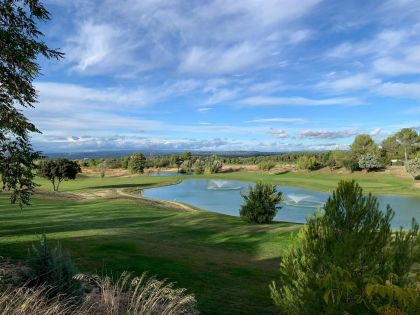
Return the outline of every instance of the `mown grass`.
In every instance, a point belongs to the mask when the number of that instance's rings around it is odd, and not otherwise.
[[[199,177],[214,178],[219,178],[254,182],[261,181],[281,185],[293,186],[320,191],[330,192],[336,188],[337,184],[340,180],[356,180],[362,187],[366,193],[370,192],[374,194],[420,195],[420,189],[414,188],[412,179],[400,177],[395,174],[388,172],[373,172],[369,173],[357,172],[350,174],[321,170],[310,172],[287,172],[276,174],[271,174],[260,172],[240,172],[224,173],[212,175],[204,175]]]
[[[275,314],[276,311],[270,299],[268,284],[277,277],[278,259],[288,244],[292,233],[296,233],[301,226],[295,224],[279,223],[268,225],[249,225],[238,218],[202,211],[183,211],[152,202],[110,194],[107,198],[89,200],[68,200],[59,194],[52,198],[46,199],[34,198],[32,206],[22,209],[10,205],[6,195],[0,195],[0,255],[21,259],[26,258],[28,246],[42,233],[47,233],[51,240],[59,240],[65,248],[69,250],[78,267],[84,272],[100,273],[112,270],[115,275],[127,269],[138,274],[146,270],[162,279],[167,278],[196,295],[201,312],[205,314]],[[87,177],[63,184],[63,190],[83,192],[87,190],[122,187],[130,188],[173,183],[177,178],[143,177],[135,177],[102,179]],[[44,188],[48,188],[45,182],[41,182]]]
[[[205,314],[276,314],[275,309],[270,299],[268,285],[277,276],[279,257],[288,245],[292,234],[301,229],[299,224],[277,223],[269,225],[250,225],[238,218],[202,211],[186,211],[168,207],[156,202],[124,197],[117,193],[118,189],[131,190],[177,183],[181,177],[151,177],[143,176],[102,178],[82,175],[76,180],[61,183],[61,193],[43,193],[33,199],[33,205],[22,210],[10,204],[6,194],[0,195],[0,255],[21,259],[26,257],[29,246],[41,233],[47,233],[50,239],[59,240],[71,253],[76,263],[83,272],[101,273],[112,270],[115,275],[127,269],[138,274],[146,270],[160,278],[167,278],[197,295],[200,310]],[[342,174],[325,172],[269,174],[254,172],[238,172],[207,176],[198,176],[249,181],[261,181],[325,191],[332,191],[340,179],[356,179],[366,191],[378,194],[419,194],[412,187],[412,181],[388,173],[356,174]],[[91,200],[75,200],[74,194],[100,191],[107,190],[107,197]],[[51,191],[52,185],[44,179],[37,179],[41,191]],[[73,193],[71,198],[65,193]]]

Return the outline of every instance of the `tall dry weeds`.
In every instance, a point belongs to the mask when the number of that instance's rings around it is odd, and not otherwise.
[[[83,307],[90,310],[90,314],[101,314],[114,315],[127,314],[150,315],[159,315],[198,314],[195,297],[186,293],[186,289],[182,288],[175,288],[174,284],[151,277],[144,273],[139,277],[133,277],[129,272],[124,272],[117,281],[112,281],[111,277],[107,276],[102,277],[95,275],[77,275],[76,279],[93,284],[95,288],[92,293],[87,296]]]

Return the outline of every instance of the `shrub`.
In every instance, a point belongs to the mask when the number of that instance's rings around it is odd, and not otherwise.
[[[369,172],[369,171],[376,170],[382,167],[380,163],[379,159],[375,154],[367,153],[368,154],[361,155],[358,161],[358,164],[359,168],[363,169]]]
[[[416,158],[411,160],[406,163],[406,171],[415,179],[419,179],[420,177],[420,158]]]
[[[286,254],[282,256],[280,266],[280,281],[270,286],[272,296],[281,313],[290,314],[371,314],[381,306],[392,305],[400,310],[394,314],[409,314],[404,312],[411,307],[387,298],[385,293],[379,296],[384,299],[379,301],[371,285],[386,285],[390,275],[395,275],[396,286],[404,289],[415,288],[415,281],[409,271],[418,258],[420,237],[417,224],[413,218],[412,228],[409,232],[401,230],[393,235],[390,223],[394,214],[389,205],[385,212],[380,211],[377,199],[371,195],[364,195],[359,185],[354,182],[345,182],[341,181],[324,207],[325,215],[317,214],[310,218]]]
[[[312,170],[316,169],[318,165],[317,164],[316,158],[311,156],[303,155],[298,158],[296,163],[298,168],[304,170]]]
[[[119,279],[115,282],[109,277],[100,277],[96,275],[78,275],[76,278],[83,281],[87,281],[98,289],[96,294],[89,295],[82,308],[89,310],[89,314],[151,314],[149,315],[171,314],[175,315],[182,314],[189,315],[198,314],[195,297],[190,294],[186,294],[186,289],[180,288],[174,288],[173,284],[158,280],[154,278],[148,278],[144,272],[141,277],[132,277],[130,273],[124,272]]]
[[[49,291],[49,296],[56,296],[60,294],[80,298],[82,294],[82,287],[80,281],[73,279],[77,271],[68,253],[63,251],[60,245],[52,248],[49,245],[45,234],[41,236],[39,243],[33,245],[29,252],[28,265],[29,269],[27,275],[29,286],[33,286],[48,285],[52,287]]]
[[[277,191],[276,185],[257,183],[254,187],[250,186],[247,195],[241,194],[245,201],[245,204],[241,206],[240,216],[249,222],[254,223],[271,223],[280,208],[279,204],[283,201],[283,194]]]
[[[348,158],[348,159],[343,160],[343,166],[348,170],[352,172],[359,170],[359,162],[352,158]]]
[[[271,161],[262,161],[264,162],[260,162],[258,166],[260,170],[265,171],[269,171],[275,167],[276,165],[276,163]]]
[[[203,160],[199,159],[197,159],[194,163],[193,165],[194,171],[197,174],[203,174],[205,171],[205,162]]]
[[[215,159],[217,160],[211,160],[209,163],[209,168],[208,168],[210,173],[213,174],[220,172],[222,170],[223,164],[221,160],[219,160]]]
[[[191,160],[184,160],[180,166],[179,172],[185,174],[191,174],[193,170],[193,165]]]

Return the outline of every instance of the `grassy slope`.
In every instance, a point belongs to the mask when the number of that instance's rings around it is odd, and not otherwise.
[[[22,211],[10,205],[5,195],[0,195],[0,255],[24,258],[31,243],[41,233],[48,233],[50,238],[60,240],[70,251],[82,271],[99,272],[112,269],[115,273],[126,269],[138,273],[147,270],[161,278],[168,278],[196,294],[203,312],[209,314],[268,314],[276,312],[269,298],[268,283],[277,277],[278,259],[290,239],[290,233],[299,229],[298,225],[277,223],[272,225],[255,226],[246,224],[237,218],[201,211],[188,212],[159,206],[152,202],[123,198],[114,193],[111,198],[84,201],[47,199],[34,199],[33,206]],[[251,181],[262,181],[326,191],[332,190],[340,179],[357,179],[367,191],[375,193],[419,194],[411,188],[412,182],[389,174],[380,173],[343,175],[329,172],[289,173],[275,175],[248,173],[219,174],[214,177]],[[61,190],[67,192],[81,192],[121,188],[132,189],[177,183],[177,177],[108,177],[104,179],[82,176],[79,180],[62,183]],[[38,179],[42,189],[51,190],[51,184],[42,179]]]
[[[359,172],[351,174],[344,174],[322,170],[311,172],[289,172],[275,175],[259,172],[237,172],[213,175],[203,177],[214,177],[247,181],[260,181],[269,182],[280,185],[287,185],[294,186],[321,191],[332,191],[337,185],[338,181],[343,180],[355,180],[364,188],[365,192],[370,192],[374,194],[420,195],[420,190],[413,187],[413,181],[408,178],[399,177],[394,174],[381,172],[373,173],[365,173]]]
[[[69,249],[80,270],[100,273],[108,269],[116,273],[126,269],[138,273],[147,270],[161,278],[167,278],[195,293],[199,301],[201,311],[206,314],[272,314],[276,313],[269,296],[268,283],[276,278],[278,267],[278,258],[288,243],[292,232],[299,230],[299,225],[280,223],[258,226],[246,224],[237,218],[201,211],[188,212],[159,206],[153,202],[126,198],[112,194],[109,198],[83,201],[48,199],[34,199],[32,206],[21,211],[17,208],[10,205],[6,196],[0,196],[0,255],[24,258],[31,243],[42,233],[48,233],[50,239],[60,240],[65,248]],[[63,183],[63,190],[83,192],[87,190],[122,187],[130,188],[172,183],[177,178],[147,177],[133,177],[131,178],[82,178],[75,181]],[[48,184],[42,180],[40,184]]]

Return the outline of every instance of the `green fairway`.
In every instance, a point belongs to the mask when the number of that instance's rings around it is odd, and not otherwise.
[[[303,188],[321,191],[325,191],[329,192],[336,188],[337,184],[340,180],[356,180],[362,187],[366,193],[370,192],[374,194],[418,195],[420,195],[420,189],[413,188],[413,180],[407,178],[399,177],[392,173],[380,172],[364,173],[360,172],[349,174],[344,174],[336,172],[323,171],[303,172],[286,172],[278,174],[270,174],[259,172],[237,172],[217,174],[203,177],[219,178],[254,182],[261,181],[280,185],[295,186]]]
[[[33,205],[22,210],[10,204],[6,194],[0,196],[0,210],[1,214],[0,229],[0,255],[25,259],[29,245],[42,233],[47,233],[50,239],[58,240],[69,250],[81,271],[102,273],[111,270],[115,274],[127,270],[139,273],[147,271],[161,278],[167,278],[197,295],[201,312],[208,314],[272,314],[277,313],[270,299],[268,284],[276,278],[280,256],[289,243],[291,235],[299,230],[300,224],[276,223],[269,225],[250,225],[237,218],[199,210],[187,211],[171,207],[166,204],[122,195],[122,190],[128,192],[136,189],[175,184],[181,179],[195,176],[166,176],[98,177],[82,175],[76,180],[62,183],[59,194],[51,193],[52,185],[44,179],[36,179],[40,186],[39,192],[33,200]],[[237,172],[214,175],[210,177],[250,181],[261,181],[325,191],[332,191],[340,179],[355,179],[368,191],[380,194],[417,194],[410,180],[383,173],[346,175],[323,172],[299,173],[293,172],[275,175],[247,172]]]
[[[115,274],[125,270],[133,271],[138,274],[146,270],[160,278],[166,278],[196,294],[201,312],[208,314],[276,314],[275,309],[270,299],[268,284],[277,277],[278,258],[288,243],[292,232],[297,232],[300,226],[295,224],[279,223],[268,225],[250,225],[237,218],[201,211],[188,211],[172,208],[150,201],[117,195],[115,187],[145,187],[176,182],[177,178],[149,177],[128,177],[124,178],[81,178],[75,181],[63,183],[63,190],[76,192],[112,188],[107,197],[90,200],[68,200],[68,194],[46,195],[48,199],[37,197],[33,200],[33,205],[22,210],[10,204],[6,195],[0,195],[0,241],[1,255],[25,259],[29,245],[42,233],[47,233],[50,239],[58,240],[69,250],[81,271],[102,273],[111,270]]]

